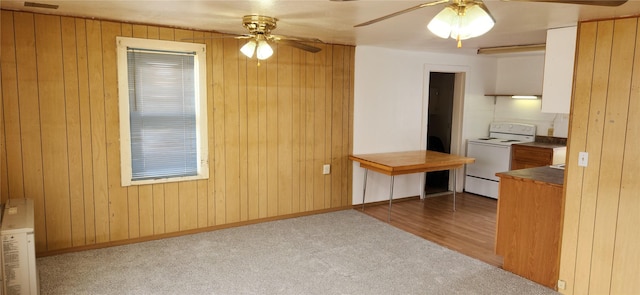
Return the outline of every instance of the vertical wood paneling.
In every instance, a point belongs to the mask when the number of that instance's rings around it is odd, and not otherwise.
[[[277,105],[278,89],[277,82],[278,64],[270,60],[260,62],[267,69],[266,76],[266,136],[267,152],[266,156],[267,182],[266,186],[267,192],[267,217],[276,216],[278,209],[278,147],[278,136]],[[276,54],[275,58],[279,57]]]
[[[637,229],[639,218],[636,210],[640,205],[637,193],[639,188],[637,179],[640,168],[639,150],[629,142],[637,142],[639,122],[637,118],[639,110],[638,101],[640,94],[640,57],[636,54],[640,44],[638,28],[638,17],[613,20],[581,23],[580,28],[571,115],[569,148],[566,177],[563,236],[560,269],[560,279],[567,282],[567,288],[561,291],[566,294],[632,294],[640,288],[637,278],[640,255],[637,250],[640,245],[640,235]],[[589,153],[589,162],[586,168],[577,167],[578,154],[581,150]]]
[[[128,193],[127,188],[121,186],[120,159],[119,126],[119,108],[117,72],[117,67],[109,66],[104,66],[103,73],[106,129],[107,161],[108,189],[110,240],[120,240],[129,238],[129,230]],[[116,45],[115,38],[122,35],[121,23],[107,22],[102,22],[102,49],[103,65],[110,65],[117,64]]]
[[[313,172],[315,163],[315,133],[316,131],[315,126],[316,122],[315,117],[316,108],[315,101],[315,91],[314,87],[315,79],[315,54],[309,53],[305,53],[306,66],[305,73],[305,120],[306,124],[305,137],[305,185],[306,189],[305,200],[305,210],[313,210],[315,206],[314,193],[316,186],[314,185],[316,176]]]
[[[86,30],[88,61],[89,85],[89,95],[91,110],[91,130],[92,140],[93,174],[95,222],[95,231],[96,243],[108,242],[110,237],[109,226],[109,215],[107,163],[106,128],[103,75],[102,44],[101,32],[102,34],[101,22],[94,20],[86,20]]]
[[[216,86],[214,83],[214,73],[213,69],[216,68],[221,74],[222,70],[214,62],[214,53],[218,53],[220,51],[215,44],[219,44],[219,42],[214,42],[214,39],[206,39],[205,41],[207,48],[207,75],[207,105],[209,106],[207,111],[208,121],[208,128],[209,134],[208,138],[209,164],[210,170],[213,166],[214,171],[210,171],[210,175],[207,181],[207,225],[211,226],[216,224],[216,203],[215,194],[216,190],[215,181],[217,179],[215,171],[215,155],[217,151],[217,147],[214,145],[217,133],[213,123],[216,122],[214,114],[214,94],[218,95]],[[214,35],[206,32],[205,37],[213,37]]]
[[[267,123],[267,69],[266,65],[257,67],[258,61],[256,61],[257,73],[257,80],[258,120],[258,187],[259,191],[258,198],[258,212],[260,219],[268,216],[268,180],[267,141],[267,132],[268,128]]]
[[[165,214],[164,207],[165,209],[164,200],[164,195],[165,191],[164,188],[164,184],[152,184],[153,206],[153,224],[154,234],[160,234],[165,233]]]
[[[640,135],[640,54],[635,54],[630,97],[628,108],[628,120],[626,128],[626,137],[624,147],[623,163],[617,227],[615,234],[615,245],[611,276],[612,280],[610,294],[632,294],[640,289],[640,282],[637,278],[638,274],[638,265],[640,261],[640,232],[637,227],[640,222],[640,214],[636,211],[640,206],[640,199],[638,195],[640,188],[640,170],[637,165],[640,161],[640,151],[637,147],[637,142]],[[636,30],[635,43],[635,49],[640,48],[640,31]],[[640,22],[637,27],[640,28]]]
[[[225,122],[224,126],[225,166],[226,181],[225,185],[226,195],[227,196],[225,204],[226,218],[227,223],[240,221],[240,164],[239,156],[240,152],[239,121],[239,88],[238,41],[234,39],[228,38],[224,40],[224,67],[225,73],[224,94]]]
[[[164,224],[166,233],[170,233],[179,231],[180,227],[180,218],[179,211],[180,213],[179,202],[179,183],[172,182],[170,183],[165,183],[164,186]]]
[[[333,64],[332,64],[334,52],[333,51],[333,45],[324,45],[323,76],[324,74],[324,91],[323,95],[325,100],[325,115],[324,138],[323,140],[324,144],[324,157],[322,162],[323,164],[332,162],[332,139],[333,141],[332,129],[333,121],[332,123],[333,95]],[[332,175],[324,175],[323,179],[325,187],[324,190],[324,195],[323,208],[331,208],[332,192]]]
[[[3,128],[4,150],[2,161],[3,170],[6,167],[6,175],[1,179],[7,183],[2,183],[3,189],[2,202],[9,198],[21,198],[25,197],[24,191],[22,150],[19,101],[15,37],[14,32],[14,18],[12,13],[2,11],[1,18],[1,33],[0,40],[2,59],[0,68],[3,116]]]
[[[240,221],[244,221],[248,220],[249,210],[248,183],[248,171],[249,167],[248,158],[248,113],[248,86],[247,75],[248,67],[246,58],[242,58],[243,55],[238,55],[238,122],[239,150],[238,158],[239,162],[239,176],[238,180],[239,184],[239,197]],[[238,43],[242,44],[245,42],[240,42]]]
[[[154,234],[154,206],[153,185],[143,185],[138,188],[139,212],[139,236],[143,237],[150,236]]]
[[[78,70],[78,64],[76,38],[76,28],[75,19],[65,17],[61,19],[64,83],[64,95],[66,104],[67,134],[67,146],[69,162],[69,173],[70,207],[72,246],[80,246],[85,244],[85,219],[83,193],[84,195],[83,180],[82,146],[81,135],[81,127]]]
[[[69,184],[69,160],[67,146],[65,98],[63,74],[63,64],[60,17],[35,15],[36,44],[41,45],[36,47],[36,56],[38,64],[38,94],[40,102],[40,108],[42,143],[43,173],[45,199],[50,201],[45,202],[45,217],[47,225],[47,231],[48,249],[57,249],[71,247],[70,201]]]
[[[184,182],[179,182],[179,205],[180,209],[179,224],[179,230],[186,230],[193,229],[197,228],[198,224],[198,214],[197,216],[198,208],[198,189],[196,181],[188,181]]]
[[[260,146],[260,127],[259,116],[260,118],[259,102],[258,67],[255,59],[247,59],[246,64],[247,98],[247,164],[248,168],[247,173],[247,193],[248,219],[256,219],[260,217],[260,158],[259,154]]]
[[[344,99],[343,87],[345,82],[344,75],[344,54],[343,47],[338,46],[333,49],[333,60],[332,89],[331,94],[332,103],[331,135],[331,152],[330,163],[332,164],[331,179],[331,198],[330,203],[332,207],[341,205],[343,169],[343,158],[338,156],[334,157],[333,155],[341,155],[343,144],[343,131],[348,131],[343,128],[343,117],[342,113],[346,111],[342,102]]]
[[[277,76],[278,89],[276,98],[277,116],[277,179],[277,214],[282,215],[291,213],[292,201],[292,188],[291,184],[292,176],[292,108],[292,48],[288,46],[279,46],[277,50],[278,65]]]
[[[292,121],[291,126],[292,130],[292,154],[291,152],[292,164],[291,177],[290,181],[292,192],[292,204],[291,213],[296,213],[300,211],[300,206],[301,196],[303,196],[300,191],[301,174],[300,165],[301,161],[300,156],[300,152],[302,148],[300,139],[301,137],[300,131],[303,123],[300,119],[301,114],[305,113],[300,109],[301,75],[300,70],[301,62],[300,60],[301,50],[292,50],[291,68],[292,82],[291,91],[292,89],[291,100]]]
[[[346,111],[343,114],[343,128],[348,131],[343,134],[343,150],[341,155],[349,155],[353,149],[353,124],[354,102],[355,60],[355,50],[346,50],[348,58],[345,62],[345,79],[349,82],[344,85],[345,100],[343,100],[343,104]],[[344,206],[348,206],[352,204],[352,184],[353,166],[347,157],[343,159],[345,169],[343,178],[342,205]]]
[[[214,154],[211,160],[214,162],[214,179],[215,213],[215,224],[226,224],[226,188],[225,137],[225,115],[226,111],[225,106],[225,86],[226,82],[225,71],[225,61],[224,39],[215,39],[212,45],[213,51],[213,73],[212,77],[213,81],[213,126],[210,130],[214,130]]]
[[[277,46],[274,56],[259,63],[237,53],[244,43],[230,38],[204,39],[207,46],[207,83],[210,177],[206,180],[124,187],[120,183],[119,122],[115,41],[116,36],[170,40],[178,40],[221,35],[195,31],[48,15],[2,11],[2,85],[0,126],[6,131],[2,135],[2,197],[32,197],[36,205],[36,244],[38,253],[49,251],[163,234],[262,218],[350,205],[350,192],[345,185],[351,182],[347,156],[351,149],[353,58],[354,47],[321,44],[322,52],[314,54],[286,46]],[[324,163],[332,165],[332,175],[321,175]]]
[[[313,163],[311,168],[311,172],[314,177],[313,182],[314,186],[313,203],[313,211],[325,208],[325,175],[316,173],[324,163],[325,155],[325,130],[326,126],[325,119],[326,106],[325,91],[325,59],[327,46],[322,45],[323,50],[315,54],[313,63],[314,71],[314,77],[313,98],[315,106],[313,115],[314,119],[314,148]]]
[[[76,33],[77,59],[78,81],[79,104],[80,110],[82,154],[82,172],[83,194],[84,214],[85,244],[96,244],[95,211],[93,172],[91,108],[89,84],[88,63],[88,53],[86,27],[85,21],[81,19],[75,19]]]
[[[34,14],[15,12],[14,17],[16,67],[18,86],[18,97],[22,153],[22,163],[24,187],[24,196],[34,199],[34,216],[35,236],[46,237],[36,241],[36,251],[44,251],[47,247],[45,209],[45,205],[42,153],[41,128],[38,90],[39,86],[37,72],[35,40]],[[5,58],[4,52],[1,58]],[[7,172],[11,174],[12,170]]]
[[[613,22],[607,22],[598,24],[595,54],[592,78],[590,85],[591,93],[588,115],[585,119],[588,123],[587,128],[585,151],[589,151],[595,159],[599,159],[602,153],[601,148],[604,124],[605,104],[610,64],[611,48],[613,32]],[[583,180],[587,185],[581,187],[582,194],[581,211],[581,228],[579,228],[579,241],[586,241],[580,243],[577,251],[579,256],[588,257],[592,251],[593,227],[597,202],[597,188],[600,171],[600,161],[592,161],[591,165],[584,172]],[[576,263],[576,291],[587,293],[588,289],[590,259],[584,259]],[[578,155],[573,156],[577,159]]]
[[[6,163],[6,140],[4,132],[4,117],[3,98],[2,91],[0,91],[0,130],[2,130],[0,133],[0,202],[5,203],[8,197],[8,171]],[[3,84],[0,80],[0,86]],[[0,78],[1,80],[1,71],[0,73]]]
[[[594,238],[591,270],[590,291],[594,294],[604,294],[608,292],[611,284],[610,279],[616,228],[618,205],[623,161],[624,149],[630,90],[634,56],[635,51],[636,19],[630,19],[615,20],[612,50],[610,73],[606,104],[606,111],[604,119],[604,131],[602,143],[601,171],[609,171],[600,175],[598,189],[597,207],[595,216],[596,222],[594,230]]]

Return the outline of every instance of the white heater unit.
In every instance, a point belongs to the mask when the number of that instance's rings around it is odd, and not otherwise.
[[[4,212],[2,215],[2,224],[0,228],[0,237],[1,243],[3,294],[11,295],[16,294],[39,294],[39,281],[36,266],[35,249],[33,200],[24,198],[10,199],[4,204]]]

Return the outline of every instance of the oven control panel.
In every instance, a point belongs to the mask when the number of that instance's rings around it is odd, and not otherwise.
[[[536,132],[536,126],[531,124],[515,123],[509,123],[495,122],[490,124],[490,132],[510,134],[524,135],[535,136]]]

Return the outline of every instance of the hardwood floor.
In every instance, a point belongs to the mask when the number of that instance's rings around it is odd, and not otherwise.
[[[418,197],[393,201],[390,224],[405,231],[409,232],[448,248],[498,267],[502,267],[502,257],[494,254],[497,200],[466,193],[457,193],[456,198],[456,211],[452,212],[452,194],[430,197],[422,201]],[[388,202],[366,205],[364,213],[386,222],[388,218]],[[362,206],[353,206],[357,210],[362,210]]]

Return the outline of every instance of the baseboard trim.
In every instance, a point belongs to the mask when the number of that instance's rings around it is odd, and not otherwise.
[[[144,242],[181,236],[206,232],[260,223],[272,221],[281,220],[299,217],[352,209],[352,206],[343,206],[339,207],[303,212],[295,213],[277,216],[244,221],[226,224],[212,226],[182,231],[135,238],[123,240],[79,246],[55,250],[51,250],[39,252],[36,253],[36,257],[43,257],[63,254],[104,248],[124,245]]]

